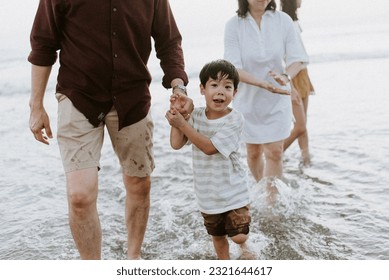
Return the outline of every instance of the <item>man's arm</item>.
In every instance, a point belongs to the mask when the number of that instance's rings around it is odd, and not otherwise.
[[[172,80],[171,85],[172,89],[173,89],[171,98],[170,100],[174,107],[187,119],[191,116],[190,115],[194,108],[193,100],[187,96],[187,92],[186,89],[184,85],[184,81],[180,78],[177,78]]]
[[[31,74],[31,94],[29,103],[30,109],[30,117],[29,124],[31,132],[33,133],[36,140],[45,144],[49,145],[48,139],[53,137],[49,119],[43,103],[45,93],[48,81],[51,72],[52,66],[40,66],[32,65]]]

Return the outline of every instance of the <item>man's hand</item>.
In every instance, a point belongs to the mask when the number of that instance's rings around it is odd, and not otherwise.
[[[47,145],[49,145],[49,139],[53,138],[52,132],[48,115],[43,107],[39,109],[31,109],[29,124],[31,132],[32,132],[36,140],[43,143]]]

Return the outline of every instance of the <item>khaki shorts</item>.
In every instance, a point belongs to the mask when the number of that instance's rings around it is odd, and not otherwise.
[[[122,171],[124,175],[136,177],[145,177],[150,175],[154,168],[153,143],[153,131],[154,125],[150,113],[142,120],[132,125],[125,127],[118,131],[118,116],[114,107],[106,116],[103,123],[97,127],[93,126],[82,113],[75,108],[70,100],[63,94],[57,93],[56,95],[58,102],[58,129],[57,133],[58,143],[64,168],[66,173],[78,170],[95,167],[100,169],[100,161],[101,153],[104,137],[104,127],[106,126],[111,139],[112,145],[121,165]]]
[[[207,230],[208,234],[215,236],[222,236],[227,235],[230,237],[240,234],[248,234],[251,220],[249,209],[247,206],[219,214],[209,214],[201,213],[204,219],[204,224]]]

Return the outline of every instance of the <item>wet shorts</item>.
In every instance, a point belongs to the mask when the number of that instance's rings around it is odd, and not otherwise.
[[[204,224],[207,230],[208,234],[215,236],[222,236],[227,235],[230,237],[240,234],[249,234],[249,227],[251,220],[249,209],[247,206],[244,207],[219,214],[209,214],[201,213],[204,219]]]
[[[57,138],[65,172],[70,172],[83,169],[96,167],[100,170],[100,161],[101,153],[104,137],[104,127],[106,127],[111,139],[112,145],[121,165],[123,174],[135,177],[144,177],[149,176],[154,168],[153,143],[153,122],[150,113],[142,120],[132,125],[125,127],[118,131],[118,115],[114,108],[107,114],[103,122],[98,127],[94,127],[81,112],[76,109],[70,100],[65,95],[57,93],[58,107],[58,125]]]

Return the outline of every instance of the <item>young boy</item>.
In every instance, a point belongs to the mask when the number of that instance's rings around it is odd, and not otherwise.
[[[194,187],[198,203],[207,231],[212,237],[214,246],[218,259],[230,259],[229,246],[227,235],[246,252],[246,247],[245,243],[248,237],[249,227],[251,220],[248,207],[249,197],[246,172],[240,160],[239,153],[240,140],[244,121],[243,116],[238,112],[228,107],[236,94],[239,81],[238,72],[232,64],[224,60],[218,60],[206,64],[200,72],[200,93],[205,96],[206,107],[195,108],[188,121],[175,109],[179,104],[179,100],[172,96],[170,110],[165,115],[171,126],[171,146],[175,149],[180,149],[187,143],[192,145],[193,157]]]

